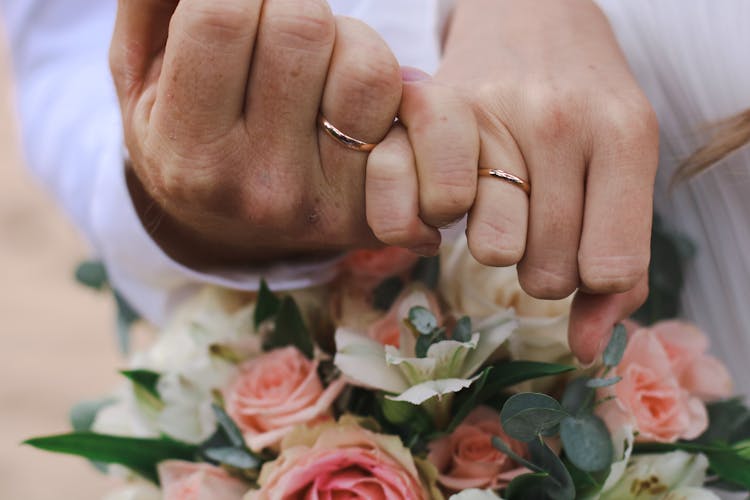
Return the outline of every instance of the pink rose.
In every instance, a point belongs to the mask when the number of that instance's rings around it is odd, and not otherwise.
[[[442,317],[438,300],[434,293],[427,288],[412,286],[403,291],[391,307],[386,315],[371,324],[367,330],[368,336],[384,345],[391,345],[397,348],[400,347],[400,338],[405,328],[404,319],[408,317],[409,311],[412,307],[417,306],[425,307],[433,313],[438,321],[438,325],[442,324]]]
[[[704,401],[712,401],[732,396],[732,380],[726,368],[720,361],[706,353],[708,342],[707,336],[695,326],[689,323],[674,320],[657,323],[649,330],[659,339],[669,358],[673,372],[680,382],[681,386],[693,395]]]
[[[363,249],[350,252],[342,263],[343,269],[356,278],[371,279],[378,281],[389,276],[400,275],[411,269],[416,263],[419,257],[410,251],[399,247],[387,247],[382,249],[372,250]]]
[[[497,489],[505,486],[517,475],[528,472],[525,468],[518,466],[512,459],[492,446],[492,436],[498,436],[511,446],[514,452],[522,456],[527,455],[526,445],[510,438],[503,431],[498,412],[486,406],[477,406],[451,434],[430,443],[428,460],[436,466],[439,473],[438,482],[452,493],[472,488],[489,489]]]
[[[283,441],[281,455],[274,461],[264,465],[259,480],[260,490],[252,493],[250,498],[257,500],[288,500],[300,498],[320,499],[357,498],[372,500],[427,500],[430,496],[420,479],[420,475],[413,458],[397,436],[384,435],[362,428],[351,417],[343,417],[339,423],[322,424],[314,428],[301,427]]]
[[[221,468],[205,463],[197,463],[175,460],[169,460],[158,464],[158,473],[164,500],[242,500],[245,494],[250,490],[249,486],[242,481],[232,477]]]
[[[652,329],[642,328],[635,331],[630,337],[622,360],[616,368],[616,374],[623,378],[619,383],[600,391],[602,396],[616,396],[613,400],[601,405],[597,411],[613,432],[624,424],[632,424],[639,433],[638,439],[648,441],[673,442],[679,439],[692,439],[697,437],[707,428],[708,422],[706,409],[702,401],[683,387],[667,350],[660,340],[660,336],[653,333]]]
[[[297,425],[331,418],[330,407],[346,385],[342,379],[335,380],[325,389],[317,373],[318,361],[309,360],[296,347],[286,347],[271,351],[240,365],[238,374],[225,391],[227,411],[244,433],[248,446],[255,451],[274,446]]]

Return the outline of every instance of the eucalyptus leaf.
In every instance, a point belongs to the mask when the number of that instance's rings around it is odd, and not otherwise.
[[[452,340],[460,342],[467,342],[471,340],[472,334],[472,326],[471,319],[467,316],[462,316],[457,322],[452,335]]]
[[[82,401],[73,406],[70,412],[70,420],[72,428],[77,432],[84,432],[92,429],[96,416],[100,410],[117,402],[112,398],[105,398],[105,399]]]
[[[83,285],[93,289],[101,291],[108,285],[108,277],[106,269],[102,261],[94,260],[87,260],[80,263],[75,270],[75,279]]]
[[[538,439],[529,443],[529,451],[532,462],[549,474],[548,481],[554,481],[556,488],[551,488],[547,490],[551,496],[547,497],[556,500],[575,500],[576,493],[571,475],[560,458],[544,441]]]
[[[189,461],[194,460],[198,450],[196,446],[164,438],[138,438],[100,434],[89,432],[75,432],[73,433],[33,438],[23,443],[47,451],[75,455],[83,457],[93,461],[123,465],[149,480],[158,483],[157,464],[165,460],[174,459]]]
[[[625,327],[622,323],[618,323],[613,329],[610,339],[603,353],[603,363],[608,366],[617,366],[622,359],[627,343],[627,332]]]
[[[708,444],[716,442],[732,443],[750,438],[750,409],[738,398],[731,399],[707,404],[709,428],[695,441],[701,443]]]
[[[412,279],[422,283],[431,289],[436,289],[438,285],[440,276],[440,255],[432,257],[424,257],[419,259],[412,272]]]
[[[218,424],[233,447],[242,448],[246,446],[244,438],[241,432],[235,423],[227,413],[219,406],[215,404],[212,404],[212,409]]]
[[[250,469],[258,469],[262,463],[258,458],[244,449],[233,447],[221,447],[219,448],[209,448],[204,450],[203,453],[206,457],[220,464],[243,470]]]
[[[521,441],[528,442],[535,440],[538,436],[556,427],[568,414],[555,399],[545,394],[528,392],[516,394],[507,400],[501,411],[501,422],[504,430],[508,436]]]
[[[415,346],[415,354],[417,358],[425,358],[430,347],[433,343],[433,339],[431,335],[420,335],[417,339]]]
[[[256,330],[264,320],[270,319],[277,315],[281,306],[281,300],[268,288],[266,281],[262,278],[258,292],[258,296],[255,307],[253,320]]]
[[[297,305],[292,297],[287,296],[283,298],[276,317],[275,326],[273,330],[265,340],[263,346],[265,350],[270,350],[290,346],[294,346],[302,352],[308,358],[312,359],[314,354],[314,347],[312,339],[299,309]]]
[[[583,414],[575,417],[566,417],[560,424],[560,435],[565,453],[569,460],[578,468],[586,472],[593,472],[605,470],[611,465],[614,454],[614,450],[610,434],[605,424],[598,416],[591,414]]]
[[[133,324],[140,319],[139,315],[129,303],[118,292],[114,291],[114,295],[117,312],[116,326],[118,345],[121,352],[125,354],[129,353],[130,347],[130,330]]]
[[[617,376],[613,377],[607,378],[594,378],[590,379],[586,382],[586,386],[593,389],[607,387],[615,384],[621,381],[623,377]]]
[[[557,375],[575,370],[575,366],[529,361],[502,361],[491,366],[493,368],[485,385],[477,399],[478,405],[498,396],[497,395],[504,389],[525,381],[548,376]]]
[[[504,496],[507,500],[525,500],[544,499],[548,498],[547,491],[549,487],[556,487],[556,485],[547,481],[549,474],[545,472],[534,472],[520,475],[514,478],[505,489]]]
[[[561,403],[563,408],[572,415],[576,415],[586,413],[590,413],[593,405],[595,392],[588,384],[591,379],[588,377],[580,377],[573,380],[566,386]]]
[[[491,440],[493,447],[505,454],[518,464],[523,466],[534,472],[541,473],[545,473],[545,471],[539,466],[531,462],[527,459],[514,452],[510,446],[497,436],[493,436]]]
[[[415,306],[410,309],[408,315],[408,320],[414,331],[421,335],[430,335],[437,327],[438,323],[436,318],[431,311],[424,307],[420,306]]]
[[[387,311],[393,304],[396,300],[398,296],[404,288],[404,284],[402,280],[399,276],[393,276],[386,279],[376,286],[376,287],[373,291],[373,305],[377,310]]]

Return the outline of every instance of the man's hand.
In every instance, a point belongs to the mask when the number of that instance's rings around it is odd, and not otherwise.
[[[126,141],[133,164],[127,180],[139,215],[157,242],[174,258],[192,266],[252,262],[328,253],[377,243],[366,223],[364,192],[366,154],[348,150],[319,131],[316,122],[319,111],[345,132],[368,142],[378,142],[390,131],[400,103],[402,86],[398,64],[386,45],[374,31],[356,20],[333,17],[325,0],[146,0],[121,0],[110,54],[111,66],[121,105]]]
[[[487,265],[505,266],[518,263],[519,278],[524,289],[534,297],[552,299],[566,297],[579,287],[585,293],[577,298],[571,317],[571,346],[585,363],[592,360],[614,322],[633,311],[645,297],[647,268],[649,263],[653,186],[658,154],[658,132],[655,116],[632,76],[604,15],[590,0],[459,0],[446,44],[444,61],[435,80],[461,88],[478,118],[481,142],[480,167],[503,169],[531,183],[530,198],[514,185],[491,178],[480,178],[476,202],[471,210],[467,230],[469,246],[475,258]]]

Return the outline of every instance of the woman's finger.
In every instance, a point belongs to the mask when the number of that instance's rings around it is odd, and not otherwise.
[[[477,168],[479,153],[479,133],[473,110],[454,88],[436,83],[427,77],[416,81],[409,81],[410,75],[406,72],[399,118],[405,125],[415,154],[419,183],[419,194],[420,218],[429,225],[438,228],[449,224],[463,217],[470,209],[475,199],[477,186]]]
[[[591,294],[580,290],[574,298],[570,316],[568,335],[570,348],[574,354],[582,363],[587,364],[594,362],[604,349],[609,339],[613,326],[620,321],[627,318],[641,306],[648,296],[648,278],[644,275],[633,288],[626,292],[617,294]]]
[[[467,236],[469,248],[474,258],[485,265],[494,266],[509,266],[517,263],[522,257],[525,250],[529,202],[528,195],[518,186],[498,178],[483,176],[479,178],[476,199],[469,216],[467,226]],[[529,179],[523,157],[514,139],[504,126],[485,124],[480,124],[481,149],[479,163],[479,167],[500,169],[521,179]]]
[[[366,174],[366,211],[368,224],[377,238],[386,245],[410,248],[421,255],[432,255],[437,251],[441,240],[440,231],[425,224],[419,217],[419,188],[414,154],[405,129],[400,125],[396,125],[386,137],[369,155]]]

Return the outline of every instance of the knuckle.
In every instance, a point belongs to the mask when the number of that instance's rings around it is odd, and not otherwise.
[[[531,93],[529,115],[531,119],[532,134],[535,139],[542,143],[560,143],[568,140],[576,133],[577,121],[580,99],[576,92],[568,91],[553,92],[549,89],[537,89]]]
[[[254,2],[231,0],[215,0],[210,2],[184,2],[179,4],[183,10],[180,18],[185,24],[185,28],[189,34],[197,37],[201,40],[205,38],[209,40],[226,41],[249,38],[253,35],[253,21],[259,14]]]
[[[335,23],[333,15],[327,3],[321,0],[266,0],[264,7],[265,12],[261,28],[270,31],[275,44],[297,50],[308,50],[332,43],[335,36]]]
[[[434,181],[423,193],[420,197],[420,210],[426,218],[441,226],[453,222],[467,213],[473,204],[476,192],[475,182],[458,180],[452,183],[449,179],[440,179]]]
[[[387,245],[394,246],[410,246],[417,240],[418,234],[417,221],[409,217],[403,216],[399,218],[373,217],[372,222],[369,222],[370,227],[377,239]]]
[[[382,102],[391,97],[396,103],[401,94],[402,82],[398,63],[394,56],[384,47],[376,46],[367,51],[368,57],[348,60],[346,65],[343,69],[343,79],[347,88],[345,93],[346,99],[359,107],[368,102]]]
[[[467,236],[469,249],[474,258],[483,265],[501,267],[513,265],[519,262],[523,256],[525,247],[523,238],[516,235],[512,235],[494,220],[473,221],[469,227]]]
[[[639,94],[632,96],[622,95],[615,99],[609,99],[607,103],[598,109],[606,110],[600,126],[604,133],[610,136],[611,140],[621,141],[627,144],[637,144],[642,147],[644,143],[655,143],[658,138],[658,122],[655,112],[645,97]]]
[[[637,285],[648,269],[649,258],[647,254],[634,256],[580,257],[579,261],[581,280],[588,290],[598,293],[621,293],[630,290]]]
[[[564,299],[574,292],[577,286],[577,276],[575,272],[571,272],[564,267],[546,267],[539,265],[529,264],[522,261],[519,265],[518,271],[519,281],[524,291],[534,298],[550,300]]]

